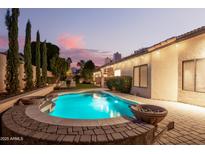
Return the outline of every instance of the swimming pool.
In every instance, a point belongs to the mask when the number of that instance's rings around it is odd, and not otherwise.
[[[117,117],[121,116],[132,117],[134,116],[129,107],[131,105],[137,103],[122,99],[120,98],[107,92],[99,91],[89,91],[91,92],[73,93],[69,94],[59,95],[55,101],[54,99],[55,106],[53,111],[48,114],[51,116],[60,117],[60,118],[81,119],[104,119]]]

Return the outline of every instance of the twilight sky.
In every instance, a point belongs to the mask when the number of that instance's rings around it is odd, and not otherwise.
[[[30,19],[32,26],[32,40],[35,40],[36,31],[39,30],[41,35],[41,42],[45,39],[49,42],[56,44],[60,47],[61,56],[66,57],[71,57],[73,61],[73,66],[81,59],[87,60],[90,59],[94,61],[98,65],[103,65],[105,57],[110,56],[115,52],[120,52],[123,57],[131,54],[135,50],[152,45],[170,37],[180,34],[205,25],[205,9],[20,9],[19,26],[19,38],[20,50],[22,51],[24,46],[25,26],[28,19]],[[0,50],[6,49],[8,45],[7,40],[7,31],[4,22],[4,17],[7,9],[0,9]]]

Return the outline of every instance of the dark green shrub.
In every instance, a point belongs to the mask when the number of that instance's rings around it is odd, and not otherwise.
[[[47,77],[47,82],[48,84],[52,84],[56,83],[57,78],[55,77]]]
[[[132,81],[132,77],[128,76],[123,76],[119,77],[113,77],[108,79],[106,83],[108,88],[112,90],[114,89],[121,92],[125,93],[129,93],[131,89]]]
[[[122,76],[120,81],[121,81],[119,86],[121,87],[119,88],[121,92],[125,93],[129,93],[131,89],[132,83],[132,77],[128,76]]]
[[[111,91],[113,86],[114,88],[114,78],[109,78],[106,82],[107,87],[108,87]]]
[[[75,75],[73,78],[77,85],[78,83],[79,85],[80,76],[79,75]]]

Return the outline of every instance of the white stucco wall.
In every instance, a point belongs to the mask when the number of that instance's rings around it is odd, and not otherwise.
[[[184,60],[188,60],[201,58],[205,58],[205,34],[199,36],[183,41],[178,43],[179,57],[179,66],[178,64],[179,75],[178,94],[178,101],[184,102],[186,103],[198,105],[203,106],[205,106],[205,93],[204,93],[189,91],[182,90],[182,61]],[[205,72],[205,67],[204,70]],[[205,81],[205,76],[204,79]]]
[[[144,55],[137,57],[132,58],[125,61],[123,61],[119,63],[114,64],[113,67],[114,71],[120,69],[121,71],[121,75],[124,75],[122,76],[126,75],[134,77],[133,76],[133,67],[136,66],[142,65],[145,64],[149,64],[150,62],[150,54],[145,54],[147,55]]]
[[[194,59],[205,58],[205,33],[197,36],[178,42],[172,44],[168,46],[138,57],[134,57],[118,63],[106,67],[113,67],[114,71],[120,69],[121,71],[121,75],[127,75],[133,77],[133,67],[144,64],[150,64],[148,68],[152,71],[149,75],[150,80],[148,81],[152,84],[150,85],[151,93],[151,98],[154,99],[163,100],[178,101],[198,105],[205,106],[205,92],[198,92],[188,91],[182,90],[182,60],[190,60]],[[143,89],[139,89],[132,87],[131,93],[138,95],[138,90],[142,95],[142,93],[146,94],[149,91]],[[103,71],[105,67],[100,70]],[[205,72],[205,67],[204,70]],[[103,83],[103,78],[102,81]]]
[[[107,67],[113,67],[114,71],[117,70],[121,70],[121,76],[131,76],[133,79],[133,70],[134,66],[145,65],[143,64],[148,64],[148,87],[146,88],[132,87],[131,90],[131,94],[132,94],[144,97],[150,98],[151,96],[151,65],[150,67],[151,55],[149,54],[145,54],[140,56],[131,58],[127,60],[114,64]],[[103,67],[102,71],[104,69]],[[103,79],[102,80],[103,82]]]
[[[152,57],[151,66],[151,76],[152,80],[151,89],[151,96],[153,99],[166,100],[177,101],[178,81],[178,52],[176,47],[175,44],[169,46],[153,52],[151,53]]]

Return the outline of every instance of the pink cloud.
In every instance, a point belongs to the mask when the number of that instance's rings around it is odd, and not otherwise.
[[[76,67],[77,62],[81,60],[92,60],[94,62],[96,66],[100,66],[104,64],[104,59],[107,57],[111,57],[111,52],[99,51],[100,50],[86,49],[63,49],[65,50],[61,50],[61,56],[66,57],[64,58],[71,57],[73,64],[72,62],[72,66]]]
[[[79,35],[72,35],[67,33],[63,33],[65,34],[61,34],[58,38],[57,40],[59,44],[59,45],[66,49],[77,48],[84,48],[85,46],[84,39],[83,41],[83,36]]]
[[[62,57],[68,58],[66,57],[71,57],[72,61],[71,67],[76,67],[78,62],[81,60],[92,60],[95,64],[96,66],[100,66],[104,64],[104,59],[111,56],[111,53],[109,52],[102,51],[90,49],[85,49],[85,44],[84,39],[82,35],[72,35],[68,33],[63,33],[65,34],[61,34],[57,39],[57,41],[59,45],[61,48],[60,52]]]

